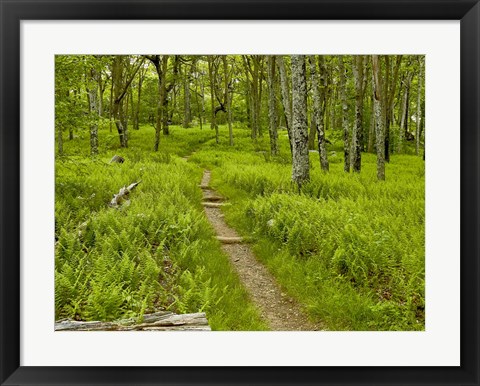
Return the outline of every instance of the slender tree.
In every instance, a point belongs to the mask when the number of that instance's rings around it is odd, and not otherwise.
[[[373,92],[371,92],[370,105],[370,126],[368,140],[367,150],[369,153],[373,153],[375,137],[375,123],[374,102],[374,96]],[[371,79],[372,81],[372,87],[373,85],[374,80],[373,75],[373,71],[372,73]]]
[[[193,66],[188,62],[186,60],[184,63],[183,85],[184,91],[184,103],[183,126],[185,128],[189,128],[191,125],[191,117],[190,94],[190,88],[192,69]]]
[[[121,147],[128,147],[128,136],[127,115],[125,112],[124,105],[125,97],[132,81],[143,62],[143,58],[137,57],[133,65],[130,65],[130,56],[116,55],[113,58],[112,71],[113,93],[113,115],[119,136]]]
[[[377,180],[385,180],[385,138],[384,126],[385,122],[384,117],[384,106],[383,108],[384,101],[381,71],[381,63],[378,55],[372,55],[372,67],[374,83],[374,105],[376,129],[376,141],[377,163]]]
[[[393,70],[393,77],[390,85],[388,91],[386,102],[385,126],[386,128],[386,157],[389,161],[390,147],[390,128],[392,124],[393,118],[393,113],[395,101],[395,97],[397,88],[398,80],[402,59],[403,55],[397,55],[396,58]]]
[[[246,112],[248,117],[249,127],[252,132],[254,125],[253,122],[253,110],[252,87],[252,83],[250,79],[250,72],[248,60],[248,55],[242,55],[242,61],[244,70],[245,84],[245,94]]]
[[[309,56],[310,68],[310,72],[313,95],[313,107],[315,119],[317,136],[318,138],[318,148],[320,161],[320,165],[323,171],[329,171],[329,166],[326,149],[324,128],[325,108],[326,103],[325,98],[326,91],[325,88],[325,68],[323,56],[318,56],[318,59],[320,71],[320,82],[318,78],[317,65],[315,56]]]
[[[418,67],[419,65],[418,73],[417,96],[417,100],[416,123],[416,128],[415,139],[416,147],[415,147],[417,157],[419,154],[420,145],[421,131],[422,112],[421,99],[422,90],[423,76],[423,62],[421,56],[418,59]]]
[[[92,156],[96,156],[98,153],[98,120],[99,116],[98,103],[98,81],[99,73],[94,64],[93,63],[88,72],[89,80],[87,84],[87,91],[89,106],[90,133],[90,151]]]
[[[113,102],[114,104],[113,97],[113,92],[114,86],[113,77],[111,81],[110,91],[109,110],[109,130],[111,134],[113,131],[113,125],[114,121],[113,114]],[[113,67],[111,64],[110,69],[111,71],[109,72],[113,73]]]
[[[351,159],[350,164],[354,172],[360,172],[361,168],[361,152],[363,148],[363,96],[364,92],[363,88],[364,80],[364,57],[361,55],[355,55],[353,58],[353,71],[355,87],[355,116],[352,133],[351,148]]]
[[[234,143],[233,140],[232,118],[231,107],[231,99],[230,92],[229,88],[230,80],[228,65],[227,55],[223,55],[222,58],[224,70],[224,99],[226,107],[228,127],[229,129],[229,143],[232,147]]]
[[[146,76],[147,66],[143,65],[142,65],[138,73],[137,90],[137,98],[136,103],[134,108],[133,121],[133,126],[134,130],[139,130],[139,121],[141,102],[142,92],[142,88],[145,77]]]
[[[290,91],[289,82],[286,70],[283,56],[276,56],[276,63],[278,67],[280,77],[280,81],[283,111],[284,111],[285,121],[286,126],[289,140],[290,149],[293,154],[293,145],[292,122],[292,103],[290,95]]]
[[[252,121],[251,130],[252,128],[251,136],[253,140],[262,135],[260,123],[261,105],[263,78],[264,55],[243,55],[244,66],[247,74],[247,80],[252,79],[249,83],[250,105]]]
[[[254,107],[254,133],[252,133],[255,137],[264,135],[263,134],[260,123],[261,119],[261,106],[263,86],[263,78],[264,74],[263,70],[264,64],[264,55],[252,55],[253,69],[252,76],[252,80],[254,87],[253,99]]]
[[[98,86],[98,93],[99,91],[98,99],[98,115],[103,118],[104,112],[104,94],[106,90],[107,84],[110,77],[109,74],[104,71],[104,68],[99,68],[98,71],[98,75],[96,78]],[[101,62],[100,64],[104,64],[102,62],[105,58],[101,55],[96,55],[97,60]]]
[[[158,95],[156,111],[156,117],[155,132],[154,151],[158,151],[160,140],[160,134],[162,130],[162,126],[164,121],[163,116],[166,113],[164,108],[166,96],[166,91],[165,87],[166,81],[166,71],[168,64],[168,55],[147,55],[146,58],[149,59],[154,66],[157,74],[158,88]]]
[[[413,73],[409,72],[406,76],[405,80],[402,82],[403,86],[403,93],[401,111],[399,134],[397,149],[398,153],[402,152],[404,139],[407,137],[408,133],[409,97],[410,87]]]
[[[268,99],[269,119],[269,128],[270,146],[270,150],[272,155],[278,155],[278,144],[277,121],[276,105],[275,86],[275,71],[276,67],[275,60],[275,56],[269,55],[267,58],[267,77],[269,97]]]
[[[200,129],[203,129],[203,112],[204,108],[203,104],[204,98],[203,91],[203,87],[202,85],[201,92],[202,104],[200,104],[199,97],[199,92],[198,85],[199,87],[199,82],[202,77],[199,72],[198,66],[198,62],[199,58],[197,56],[193,56],[192,63],[193,73],[195,85],[195,98],[197,109],[197,114],[199,122]]]
[[[337,57],[333,55],[330,59],[329,65],[327,66],[329,73],[328,81],[329,85],[328,90],[330,90],[330,96],[326,100],[329,106],[329,125],[325,128],[335,130],[337,126],[336,127],[337,121],[336,108],[338,101],[338,80],[335,71],[336,67]]]
[[[304,183],[309,181],[310,177],[309,168],[308,133],[307,110],[307,96],[305,56],[301,55],[292,55],[292,98],[293,104],[292,125],[293,143],[292,166],[292,180],[300,190]]]
[[[346,73],[343,56],[338,56],[339,70],[339,90],[342,109],[342,113],[341,115],[343,132],[344,146],[344,171],[348,173],[350,170],[350,137],[348,119],[348,106],[346,94]]]
[[[215,56],[207,56],[208,66],[209,79],[210,83],[211,105],[211,129],[215,129],[215,135],[216,143],[219,144],[219,135],[218,126],[216,122],[216,113],[215,109],[216,89],[215,82],[216,72],[214,66]]]
[[[172,70],[170,79],[165,78],[163,106],[162,107],[164,111],[162,115],[163,119],[162,126],[162,130],[164,135],[169,135],[169,121],[173,120],[173,116],[175,105],[175,101],[173,104],[173,108],[169,110],[169,93],[174,91],[174,99],[176,94],[175,94],[179,69],[180,56],[174,55],[172,59]],[[163,72],[167,74],[168,66],[168,55],[166,59],[162,61]]]
[[[123,108],[123,101],[127,91],[124,85],[123,79],[124,75],[124,56],[116,55],[113,60],[112,71],[113,95],[113,109],[112,114],[119,136],[121,147],[127,147],[126,128],[125,116]]]

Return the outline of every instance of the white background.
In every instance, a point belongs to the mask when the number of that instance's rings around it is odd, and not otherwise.
[[[209,21],[177,22],[63,22],[23,21],[21,27],[21,74],[22,78],[21,163],[21,365],[36,366],[61,365],[117,365],[121,366],[202,365],[422,365],[460,365],[459,289],[460,255],[460,29],[459,22],[328,22],[320,21],[298,22],[218,22]],[[54,54],[117,54],[127,54],[390,54],[426,54],[426,273],[426,304],[427,320],[425,332],[221,332],[204,333],[187,332],[54,332]]]

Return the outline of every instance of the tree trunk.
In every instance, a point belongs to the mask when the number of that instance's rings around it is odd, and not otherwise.
[[[154,152],[158,151],[159,146],[160,142],[160,135],[162,128],[164,111],[163,106],[164,101],[166,98],[165,94],[166,94],[165,86],[166,80],[166,75],[164,70],[163,72],[164,64],[163,66],[164,60],[168,63],[168,56],[153,55],[151,56],[146,56],[146,58],[150,60],[154,66],[157,74],[158,95],[157,104],[155,124],[154,125],[155,131]]]
[[[192,68],[191,66],[188,66],[188,68],[185,68],[184,75],[184,112],[183,127],[185,128],[189,128],[191,124],[191,119],[190,96],[190,83]]]
[[[128,147],[127,130],[124,119],[123,105],[122,101],[118,101],[120,102],[115,102],[114,105],[113,111],[115,118],[115,122],[119,136],[120,144],[121,147]]]
[[[202,130],[202,119],[203,105],[200,105],[199,98],[198,85],[198,81],[200,77],[199,73],[198,75],[197,60],[198,60],[196,56],[194,56],[192,60],[194,61],[192,63],[193,71],[195,74],[195,99],[197,107],[197,117],[198,115],[200,129]],[[203,89],[202,91],[202,101],[203,99]]]
[[[367,150],[369,153],[373,153],[375,134],[375,121],[374,104],[374,100],[373,91],[371,94],[371,108],[370,125],[368,141],[368,146]],[[374,80],[372,73],[372,85]]]
[[[404,133],[406,138],[410,137],[409,133],[410,119],[410,94],[411,78],[410,80],[408,90],[406,96],[405,115],[405,124],[404,122],[405,133]]]
[[[251,73],[252,77],[252,91],[251,93],[253,105],[252,104],[253,112],[252,117],[253,117],[251,137],[255,140],[259,134],[259,102],[260,104],[259,97],[259,65],[258,60],[255,55],[251,55],[253,63],[253,69]]]
[[[329,171],[329,165],[326,151],[324,129],[325,109],[325,97],[326,89],[325,68],[323,56],[318,56],[318,59],[320,71],[320,83],[317,74],[315,56],[309,56],[310,66],[310,71],[313,94],[313,107],[315,118],[318,141],[318,146],[320,162],[320,165],[323,171]]]
[[[161,61],[162,60],[160,56],[156,55],[153,62],[157,73],[158,91],[157,109],[156,116],[155,132],[154,151],[157,152],[159,147],[160,141],[160,135],[162,127],[163,117],[162,118],[163,110],[163,102],[165,98],[164,93],[165,87],[165,75],[162,70]]]
[[[201,91],[201,106],[202,106],[201,110],[201,114],[199,118],[200,120],[200,128],[202,129],[203,122],[205,122],[203,114],[205,113],[205,85],[203,80],[203,76],[199,78],[201,78],[201,85],[200,83]]]
[[[289,140],[290,149],[293,155],[293,145],[292,122],[292,104],[290,96],[289,83],[285,67],[283,56],[276,56],[276,62],[279,70],[281,91],[282,98],[282,102],[284,113],[286,126]]]
[[[385,141],[384,124],[385,124],[383,112],[383,100],[384,96],[382,95],[383,89],[381,82],[382,79],[381,74],[381,66],[378,55],[372,55],[372,67],[374,83],[374,105],[376,128],[376,141],[377,163],[377,180],[385,180]]]
[[[245,97],[246,107],[250,130],[253,130],[253,107],[252,98],[251,83],[249,73],[249,69],[248,60],[246,55],[243,55],[242,58],[243,63],[245,72]]]
[[[269,126],[270,148],[272,155],[278,155],[278,144],[277,121],[276,107],[275,84],[275,56],[269,55],[267,58],[267,70],[268,78],[267,76],[269,97],[268,99],[269,117]]]
[[[353,59],[353,70],[355,85],[355,117],[352,133],[351,156],[351,160],[350,162],[353,172],[361,172],[361,153],[363,141],[363,81],[364,75],[363,73],[364,67],[363,63],[364,59],[362,55],[356,55]]]
[[[98,86],[99,94],[98,101],[98,105],[97,110],[98,108],[98,113],[99,117],[102,117],[104,113],[103,102],[104,96],[105,86],[102,81],[101,73],[100,73],[97,79],[98,79]]]
[[[216,130],[215,131],[215,137],[217,145],[219,143],[219,139],[218,126],[216,123],[215,104],[215,100],[216,96],[215,95],[214,72],[213,64],[214,57],[209,55],[208,57],[207,55],[209,77],[211,93],[211,128]]]
[[[387,131],[389,138],[387,140],[389,145],[390,139],[390,127],[393,121],[393,114],[395,98],[398,80],[399,71],[401,64],[402,59],[402,55],[397,55],[394,70],[394,74],[391,85],[389,91],[388,98],[386,102],[387,103],[386,122],[386,127],[388,127]],[[390,145],[389,147],[389,153],[390,151]]]
[[[92,68],[90,71],[90,81],[89,87],[87,91],[88,92],[90,127],[90,150],[92,156],[96,156],[98,153],[98,82],[98,75],[95,69]]]
[[[390,136],[388,110],[388,104],[390,80],[390,64],[389,55],[384,55],[385,61],[385,80],[381,82],[383,88],[381,93],[384,99],[382,102],[383,111],[384,127],[384,134],[385,144],[384,142],[385,150],[385,161],[388,162],[390,161]]]
[[[336,103],[338,96],[336,87],[335,89],[332,89],[330,99],[330,114],[329,125],[326,129],[335,130],[336,128]],[[333,83],[332,86],[333,88]]]
[[[113,130],[113,123],[114,119],[113,112],[113,102],[114,104],[113,97],[113,91],[114,87],[113,83],[113,78],[111,79],[110,96],[109,115],[109,130],[111,134]]]
[[[258,82],[258,97],[256,106],[257,110],[256,116],[257,118],[257,132],[260,137],[262,137],[263,133],[261,123],[261,113],[262,97],[263,85],[264,73],[263,69],[264,65],[264,56],[259,55],[257,56],[258,60],[259,71]]]
[[[292,55],[292,98],[293,104],[292,125],[293,143],[292,166],[292,181],[297,184],[299,190],[310,179],[309,172],[308,130],[307,117],[307,98],[306,77],[305,56],[301,55]]]
[[[334,92],[332,78],[332,70],[333,64],[330,58],[330,65],[328,66],[324,64],[325,71],[322,71],[322,68],[320,68],[320,72],[323,77],[325,86],[324,95],[324,131],[332,129],[333,121],[334,101]],[[325,62],[326,58],[322,55],[322,61]],[[333,87],[328,87],[329,84]]]
[[[113,116],[117,129],[119,135],[120,147],[128,147],[128,141],[126,133],[126,126],[124,121],[123,104],[125,94],[123,91],[124,62],[124,57],[121,55],[115,55],[113,61],[112,72],[113,92],[114,96],[113,111]]]
[[[169,55],[162,55],[162,84],[161,101],[160,99],[161,107],[160,105],[161,111],[161,123],[162,131],[163,135],[169,135],[168,114],[168,94],[169,90],[167,88],[166,80],[166,76],[168,68]],[[170,85],[172,88],[174,86]]]
[[[130,88],[126,95],[125,102],[125,116],[127,124],[128,127],[128,123],[130,116],[129,109],[132,105],[132,101],[133,97],[132,89]],[[133,108],[132,111],[133,113]]]
[[[165,97],[164,86],[165,82],[163,73],[160,66],[157,71],[158,75],[158,91],[157,112],[156,117],[155,134],[154,151],[157,152],[159,147],[160,141],[160,134],[162,129],[163,117],[163,102]]]
[[[145,75],[145,71],[141,70],[139,74],[138,84],[137,97],[137,102],[135,108],[133,123],[133,127],[135,130],[139,130],[139,118],[141,102],[142,90],[143,82]]]
[[[231,103],[231,99],[229,89],[229,81],[228,68],[227,55],[222,55],[224,70],[224,98],[226,106],[227,112],[227,117],[229,132],[229,145],[233,147],[233,133],[232,124]]]
[[[144,60],[143,58],[137,60],[129,74],[125,74],[127,67],[130,67],[129,57],[122,55],[115,55],[113,60],[112,71],[113,93],[114,100],[113,107],[113,116],[115,120],[120,141],[120,147],[128,147],[128,132],[127,121],[124,109],[123,102],[133,79],[138,71]]]
[[[425,162],[425,118],[424,114],[425,116],[424,110],[425,112],[425,107],[424,103],[421,104],[423,113],[422,115],[420,131],[421,129],[421,137],[423,140],[423,159]],[[424,84],[424,81],[423,82]]]
[[[348,107],[346,95],[346,85],[345,68],[344,63],[343,56],[338,56],[339,68],[339,88],[340,98],[342,106],[342,112],[341,116],[342,122],[344,142],[344,171],[348,173],[350,170],[350,140],[348,120]]]
[[[419,72],[418,76],[417,97],[417,101],[416,124],[416,133],[415,137],[416,145],[416,155],[418,156],[419,154],[421,134],[422,109],[421,104],[421,94],[423,79],[423,64],[421,58],[419,58]]]
[[[262,135],[260,124],[260,119],[262,95],[263,75],[263,55],[244,55],[243,60],[248,80],[248,74],[249,72],[252,78],[250,93],[251,102],[250,107],[252,115],[252,139],[256,139],[257,137]]]
[[[404,82],[403,81],[404,87],[401,110],[400,124],[399,133],[399,137],[397,149],[398,153],[401,153],[403,150],[403,143],[408,130],[408,116],[409,92],[412,75],[410,72]]]

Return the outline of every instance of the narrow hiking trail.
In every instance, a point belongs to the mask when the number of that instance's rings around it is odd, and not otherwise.
[[[222,248],[228,256],[232,265],[237,272],[252,301],[256,304],[272,331],[309,331],[320,330],[321,327],[310,322],[297,302],[285,294],[264,265],[257,261],[249,245],[244,242],[237,232],[226,224],[220,208],[223,204],[223,198],[219,195],[209,186],[210,180],[210,171],[205,169],[200,187],[203,191],[203,203],[206,215],[215,230],[217,237],[222,243]]]

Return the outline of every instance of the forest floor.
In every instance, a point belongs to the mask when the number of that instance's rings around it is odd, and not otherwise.
[[[314,331],[322,329],[319,324],[312,324],[296,301],[284,293],[266,267],[256,259],[249,245],[242,241],[237,232],[226,224],[220,206],[211,206],[207,204],[213,201],[219,203],[224,200],[214,190],[209,187],[210,179],[210,171],[204,170],[201,186],[203,190],[206,216],[215,230],[217,237],[223,239],[222,250],[227,254],[232,265],[237,272],[241,281],[247,290],[252,301],[259,308],[261,315],[273,331]]]
[[[252,141],[249,130],[237,127],[234,145],[230,145],[228,126],[220,125],[218,144],[212,130],[171,126],[170,134],[163,137],[159,152],[151,152],[155,129],[144,124],[140,130],[132,130],[128,148],[118,148],[118,136],[105,127],[99,131],[101,155],[91,158],[88,135],[64,142],[64,155],[55,159],[55,319],[115,321],[163,311],[179,314],[204,312],[213,331],[323,330],[334,331],[408,331],[425,329],[425,167],[423,159],[414,155],[414,147],[405,145],[410,154],[393,154],[386,168],[387,181],[378,182],[376,176],[376,155],[367,152],[362,153],[362,173],[344,173],[342,136],[330,131],[328,151],[331,172],[325,174],[320,168],[318,153],[310,153],[311,181],[299,191],[291,181],[291,159],[287,132],[279,133],[280,154],[270,156],[268,135]],[[142,181],[129,198],[130,204],[114,210],[107,205],[120,187]],[[109,162],[115,154],[126,159],[122,164]]]

